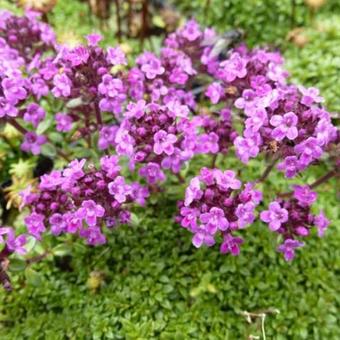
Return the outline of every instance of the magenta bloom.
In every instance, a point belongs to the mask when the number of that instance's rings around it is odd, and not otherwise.
[[[93,34],[90,34],[86,36],[87,42],[89,46],[96,47],[101,40],[102,40],[102,36],[100,34],[96,33],[91,33]]]
[[[217,104],[220,100],[224,93],[224,90],[220,83],[215,82],[211,84],[210,84],[207,89],[205,93],[205,94],[210,100],[212,104]]]
[[[322,97],[320,96],[319,95],[319,91],[318,89],[313,87],[305,89],[306,88],[300,87],[300,90],[302,94],[301,103],[307,106],[312,106],[313,103],[319,103],[324,101]]]
[[[46,114],[43,108],[41,108],[38,104],[34,103],[32,103],[27,106],[27,107],[23,117],[26,122],[30,122],[36,128],[41,121],[45,118]]]
[[[280,229],[281,225],[282,224],[288,221],[288,211],[285,209],[281,207],[279,203],[274,201],[275,202],[271,202],[269,206],[269,210],[266,211],[262,211],[260,215],[261,220],[269,224],[269,228],[273,231]]]
[[[26,237],[24,234],[16,237],[14,229],[9,227],[0,227],[0,245],[4,243],[6,244],[9,251],[11,252],[15,252],[20,255],[24,255],[26,253],[26,249],[24,247],[27,241]]]
[[[107,50],[107,56],[106,58],[109,63],[113,65],[126,65],[127,63],[126,57],[124,53],[119,46],[114,48],[109,47]]]
[[[56,125],[56,130],[60,132],[67,132],[71,130],[72,128],[73,118],[72,120],[71,116],[63,113],[58,113],[55,115]]]
[[[163,130],[159,130],[154,136],[154,146],[153,148],[155,153],[158,155],[165,153],[169,155],[173,154],[174,150],[174,144],[177,140],[176,136]]]
[[[275,127],[276,127],[272,132],[272,136],[275,140],[280,141],[284,139],[286,136],[289,140],[293,140],[297,138],[298,134],[297,124],[298,122],[298,118],[295,113],[291,112],[287,112],[283,116],[277,115],[272,116],[270,120],[270,124]]]
[[[24,137],[24,141],[21,145],[21,150],[22,150],[26,152],[30,152],[34,155],[38,155],[41,151],[41,145],[45,144],[47,140],[45,136],[41,135],[37,135],[36,133],[32,132],[27,132]]]
[[[48,174],[44,174],[44,175],[40,177],[40,182],[39,187],[40,189],[53,190],[63,182],[62,174],[61,171],[55,170],[52,171],[52,172]]]
[[[278,251],[284,254],[284,257],[286,261],[290,261],[294,259],[295,255],[295,249],[304,246],[304,243],[297,240],[290,239],[286,239],[284,243],[277,248]]]
[[[190,182],[190,184],[186,190],[185,195],[185,199],[184,204],[185,206],[189,206],[194,200],[199,199],[202,197],[203,193],[201,189],[200,188],[200,181],[198,177],[194,177]]]
[[[146,165],[140,168],[139,171],[139,175],[143,177],[147,180],[149,184],[153,184],[159,181],[161,182],[165,180],[165,175],[158,164],[156,163],[151,162]]]
[[[224,191],[228,191],[226,190],[231,189],[235,190],[240,189],[241,185],[241,181],[236,178],[236,174],[235,172],[231,170],[227,170],[223,172],[218,169],[214,169],[214,176],[217,184],[223,192]]]
[[[146,78],[151,79],[153,79],[162,74],[165,72],[165,68],[162,65],[160,60],[153,53],[149,52],[145,52],[140,56],[138,57],[136,61],[140,66],[141,71],[145,74]]]
[[[78,210],[78,216],[86,221],[89,226],[96,226],[97,222],[97,218],[103,217],[105,212],[105,210],[100,204],[96,204],[93,200],[87,200],[83,201],[81,206]]]
[[[44,215],[33,212],[24,219],[25,223],[27,227],[28,232],[32,235],[39,240],[41,239],[41,235],[46,229],[44,223]]]
[[[197,248],[200,248],[203,244],[209,247],[213,246],[215,244],[215,240],[213,236],[203,231],[202,231],[195,234],[194,235],[192,239],[192,241],[193,245]]]
[[[255,218],[254,209],[255,211],[255,204],[252,202],[248,202],[244,204],[239,204],[236,209],[235,214],[238,218],[238,224],[239,228],[244,228],[248,225],[250,225],[254,222]]]
[[[240,254],[240,245],[244,242],[242,238],[238,237],[235,237],[230,234],[225,234],[223,241],[223,242],[220,247],[220,251],[222,254],[231,253],[231,255],[236,256]]]
[[[113,195],[116,200],[120,203],[124,203],[127,199],[127,196],[131,194],[131,187],[125,183],[125,178],[121,176],[117,176],[113,181],[108,184],[108,188],[111,195]]]
[[[324,235],[325,230],[326,230],[330,223],[328,219],[326,217],[322,211],[321,210],[320,214],[315,217],[314,218],[314,223],[318,230],[318,235],[319,237],[323,237]]]
[[[25,88],[24,87],[24,83],[23,79],[19,78],[13,78],[15,77],[11,78],[4,78],[1,83],[3,90],[4,95],[9,102],[14,105],[27,97],[27,92]]]
[[[201,36],[201,32],[198,23],[194,20],[189,20],[184,27],[181,32],[181,36],[187,39],[188,41],[192,42],[199,38]]]
[[[294,198],[298,200],[299,203],[303,206],[310,206],[316,201],[317,197],[317,196],[316,192],[311,191],[310,187],[307,185],[304,186],[296,185],[294,187]]]
[[[225,217],[223,210],[219,208],[215,207],[212,207],[208,213],[204,213],[200,215],[200,221],[204,224],[206,225],[206,229],[209,233],[214,235],[218,229],[223,231],[227,230],[229,226],[229,222],[228,221]]]
[[[239,159],[244,163],[248,163],[249,159],[257,156],[260,150],[256,139],[254,138],[244,138],[239,136],[235,139],[234,144],[236,148],[236,153]]]
[[[64,74],[56,74],[53,79],[54,88],[52,89],[52,93],[53,93],[55,97],[66,97],[70,96],[71,92],[71,88],[72,84],[71,80],[67,77],[67,75],[63,73]]]

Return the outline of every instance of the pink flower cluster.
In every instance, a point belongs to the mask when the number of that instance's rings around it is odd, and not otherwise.
[[[236,174],[230,170],[222,171],[218,169],[214,169],[202,168],[199,176],[193,178],[186,190],[184,202],[179,202],[180,214],[177,218],[177,222],[189,230],[194,234],[192,241],[195,247],[201,247],[202,245],[213,246],[217,240],[221,240],[220,249],[221,253],[230,253],[233,255],[238,255],[240,251],[239,246],[243,243],[243,239],[235,234],[253,223],[255,219],[255,209],[262,199],[262,193],[254,189],[252,183],[247,183],[242,187],[241,181],[236,178]]]
[[[148,190],[137,183],[128,184],[120,173],[120,168],[117,156],[103,156],[100,161],[100,168],[96,169],[91,163],[85,170],[85,159],[72,161],[63,171],[54,170],[50,173],[41,177],[39,186],[36,191],[29,189],[22,193],[23,205],[30,207],[31,213],[24,219],[28,232],[39,240],[48,227],[55,236],[64,233],[77,234],[81,237],[86,239],[88,244],[93,245],[106,243],[106,238],[103,231],[103,227],[111,228],[121,224],[130,223],[130,213],[128,206],[135,202],[143,206],[149,194]]]
[[[296,238],[303,238],[310,236],[313,226],[317,229],[318,236],[322,237],[329,224],[328,220],[322,211],[319,215],[313,215],[310,208],[317,198],[317,194],[311,190],[309,186],[302,186],[296,185],[294,188],[293,197],[288,200],[278,199],[269,204],[268,210],[262,211],[260,216],[261,220],[268,224],[270,230],[275,232],[283,237],[283,243],[278,247],[278,251],[283,253],[286,260],[289,261],[293,259],[295,255],[295,249],[303,246],[305,244]]]

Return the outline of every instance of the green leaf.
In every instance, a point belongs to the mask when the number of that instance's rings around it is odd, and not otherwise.
[[[12,258],[10,261],[9,270],[13,272],[18,272],[24,270],[26,266],[26,261],[24,259]]]
[[[53,248],[52,250],[52,254],[54,254],[56,256],[64,256],[71,253],[71,247],[67,244],[60,244]]]

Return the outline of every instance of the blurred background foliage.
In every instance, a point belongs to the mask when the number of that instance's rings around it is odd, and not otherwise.
[[[13,292],[9,294],[0,291],[0,339],[245,339],[254,336],[262,337],[261,320],[256,317],[248,319],[241,313],[247,311],[259,315],[266,312],[265,329],[268,339],[340,339],[338,274],[340,270],[340,238],[339,183],[334,180],[319,188],[318,210],[323,208],[333,223],[323,239],[312,237],[293,263],[286,263],[275,251],[274,238],[263,224],[257,223],[247,231],[246,243],[239,257],[221,256],[216,249],[196,249],[191,245],[189,233],[172,222],[177,201],[183,194],[177,186],[168,185],[164,195],[153,198],[151,206],[145,211],[135,210],[133,226],[114,230],[107,246],[92,248],[66,237],[63,244],[51,239],[45,240],[43,246],[53,248],[44,261],[30,265],[22,274],[19,260],[12,266]],[[281,50],[286,58],[286,64],[295,82],[320,88],[330,110],[340,112],[339,70],[340,66],[340,2],[336,0],[243,0],[190,0],[166,2],[167,8],[179,13],[178,24],[186,17],[193,17],[206,26],[211,25],[221,33],[238,27],[245,31],[245,40],[251,46],[264,45]],[[87,1],[59,0],[46,17],[57,31],[59,41],[71,45],[83,41],[83,35],[100,30],[104,35],[106,45],[120,43],[132,56],[143,48],[157,50],[166,29],[166,18],[160,14],[159,1],[153,2],[149,20],[154,34],[141,41],[122,32],[121,37],[117,35],[116,7],[113,0],[109,19],[92,15]],[[21,177],[31,178],[38,159],[30,160],[20,153],[16,155],[19,141],[10,137],[12,145],[0,146],[0,178],[4,179],[8,174],[19,179],[15,184],[19,187]],[[287,187],[287,182],[281,174],[273,173],[267,186],[263,189],[272,194]],[[264,168],[263,162],[254,159],[241,173],[242,179],[251,179]],[[326,168],[312,168],[294,183],[312,183]],[[21,12],[11,0],[0,0],[0,8]],[[230,158],[219,163],[222,168],[240,166],[237,160]],[[128,1],[119,1],[123,14],[128,11]],[[204,159],[198,159],[195,165],[198,169],[203,163]],[[42,247],[36,250],[38,256],[45,252]],[[192,168],[187,176],[193,175],[197,169]],[[6,131],[7,136],[14,132]]]

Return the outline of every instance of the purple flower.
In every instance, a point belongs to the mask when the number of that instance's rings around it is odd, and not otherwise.
[[[284,171],[287,178],[291,178],[295,176],[302,168],[302,167],[297,157],[295,156],[287,156],[283,161],[278,164],[277,169],[281,171]]]
[[[69,51],[68,50],[65,56],[66,59],[71,62],[71,64],[73,67],[81,65],[87,63],[90,56],[89,52],[87,48],[83,46],[79,46]]]
[[[275,202],[271,202],[269,206],[269,210],[265,211],[262,211],[260,215],[261,220],[269,224],[269,228],[273,231],[280,229],[281,225],[282,224],[288,221],[288,212],[286,209],[282,208],[281,207],[279,203],[274,201]]]
[[[300,161],[302,165],[306,166],[312,162],[313,160],[318,159],[320,158],[323,152],[322,148],[319,146],[318,141],[317,139],[313,137],[309,137],[308,139],[302,142],[294,147],[294,151],[299,155],[300,155]]]
[[[26,122],[31,122],[34,127],[36,128],[40,122],[44,119],[46,114],[43,108],[41,108],[38,104],[34,103],[32,103],[27,106],[27,107],[23,117]]]
[[[158,75],[164,74],[165,70],[163,66],[162,66],[161,62],[153,53],[149,52],[145,52],[140,56],[136,59],[137,64],[141,65],[141,71],[145,74],[146,78],[150,79],[154,79]]]
[[[127,199],[127,198],[131,193],[131,187],[125,183],[125,178],[121,176],[117,176],[113,181],[108,184],[108,188],[111,195],[113,195],[116,200],[120,203],[124,203]]]
[[[200,248],[203,244],[209,247],[213,246],[215,244],[215,240],[213,236],[209,234],[204,232],[205,231],[200,231],[193,236],[192,241],[193,245],[197,248]]]
[[[127,65],[127,61],[124,53],[119,46],[114,48],[109,47],[107,50],[107,55],[106,59],[110,64],[115,65]]]
[[[84,176],[83,166],[84,167],[86,160],[86,159],[79,160],[75,159],[77,160],[73,160],[63,172],[63,175],[64,177],[69,179],[70,180],[77,180]]]
[[[314,217],[314,225],[317,227],[318,231],[318,235],[319,237],[323,237],[324,235],[325,230],[326,230],[330,223],[328,219],[326,217],[322,211],[321,211],[319,215]]]
[[[235,139],[234,144],[236,148],[236,153],[239,159],[244,163],[248,163],[249,159],[255,157],[256,157],[259,152],[259,149],[256,138],[244,138],[239,136]]]
[[[38,100],[40,100],[42,96],[47,96],[49,92],[49,88],[45,81],[42,78],[38,77],[32,77],[31,80],[31,90]]]
[[[106,74],[102,77],[102,81],[98,86],[98,92],[103,95],[107,96],[114,99],[117,97],[119,97],[124,90],[124,88],[123,84],[121,80],[117,78],[113,78],[110,74]]]
[[[92,227],[96,226],[97,222],[97,218],[99,218],[104,216],[105,210],[100,204],[95,204],[97,203],[92,200],[85,200],[84,202],[83,200],[81,207],[78,209],[77,216],[85,220],[90,227]]]
[[[212,103],[213,104],[217,104],[220,100],[224,93],[224,90],[220,83],[215,82],[211,84],[210,84],[207,89],[205,93],[205,95],[209,98]]]
[[[112,146],[114,147],[116,145],[115,141],[116,135],[118,128],[118,126],[114,125],[110,126],[103,126],[99,132],[98,147],[101,150],[105,150]]]
[[[210,234],[214,234],[218,231],[216,230],[220,230],[224,231],[228,229],[229,225],[229,223],[224,214],[223,210],[219,208],[215,207],[214,207],[210,209],[208,213],[204,213],[200,215],[200,220],[206,227],[206,231]]]
[[[18,110],[14,105],[14,104],[9,103],[7,99],[3,97],[0,97],[0,118],[6,117],[7,116],[12,117],[16,117],[18,114]]]
[[[69,97],[71,93],[71,91],[72,81],[68,78],[66,74],[62,73],[64,74],[57,74],[53,77],[53,81],[54,87],[52,90],[53,95],[56,97]]]
[[[234,237],[230,234],[225,234],[223,241],[222,245],[221,243],[220,251],[222,254],[231,253],[231,255],[235,256],[239,255],[240,251],[240,245],[244,242],[242,238],[238,237]]]
[[[302,95],[301,102],[302,104],[310,107],[314,103],[319,103],[324,101],[324,99],[320,96],[319,95],[319,91],[318,89],[313,87],[306,89],[302,87],[299,88],[303,96]]]
[[[253,223],[255,219],[255,213],[254,215],[255,206],[253,202],[248,202],[244,204],[239,204],[236,209],[235,214],[238,218],[238,224],[239,228],[243,228]]]
[[[121,168],[119,165],[119,159],[118,157],[113,155],[114,156],[105,156],[100,159],[100,161],[101,169],[105,172],[108,177],[113,179],[114,178],[118,175],[121,169]]]
[[[9,102],[14,105],[27,97],[27,92],[25,88],[24,87],[24,83],[22,79],[20,78],[16,78],[12,77],[14,78],[4,78],[1,83],[3,90],[4,95]]]
[[[276,127],[272,132],[272,136],[275,140],[280,141],[284,139],[286,136],[289,140],[293,140],[297,138],[298,134],[298,130],[296,126],[298,122],[298,118],[295,113],[291,112],[287,112],[283,116],[277,115],[272,116],[270,120],[270,124],[275,127]]]
[[[262,126],[267,123],[267,119],[268,119],[266,110],[264,109],[256,109],[249,118],[246,119],[245,123],[246,129],[251,131],[254,132],[255,132],[259,131]]]
[[[236,176],[235,172],[231,170],[227,170],[223,172],[215,168],[214,172],[214,176],[217,184],[222,191],[226,191],[229,189],[238,190],[241,186],[241,181],[236,178]]]
[[[64,219],[63,215],[59,214],[60,213],[55,213],[49,218],[49,222],[51,225],[51,230],[52,234],[57,235],[61,234],[62,232],[66,231],[67,227],[66,221]]]
[[[41,238],[41,233],[43,233],[46,229],[44,223],[44,217],[42,214],[38,214],[38,213],[33,212],[24,219],[28,232],[32,235],[37,239],[40,240]]]
[[[169,134],[165,131],[163,130],[159,130],[154,136],[154,145],[153,149],[156,154],[159,155],[163,153],[163,152],[169,155],[173,154],[174,150],[174,146],[173,144],[177,141],[177,137],[173,134],[169,133]]]
[[[203,194],[203,192],[200,188],[200,181],[198,177],[193,177],[195,178],[191,179],[190,184],[186,190],[185,195],[185,199],[184,204],[186,207],[190,205],[194,200],[197,200],[201,198]]]
[[[80,236],[87,239],[87,244],[90,245],[99,245],[104,244],[106,243],[106,239],[105,235],[103,235],[100,228],[95,226],[91,226],[91,227],[86,229],[82,229],[80,232]]]
[[[93,33],[86,36],[86,37],[88,45],[92,47],[96,47],[101,40],[102,40],[102,36],[99,34],[97,33]]]
[[[53,190],[60,185],[63,181],[63,179],[61,171],[55,170],[54,170],[49,174],[45,174],[40,177],[40,182],[39,187],[40,189]]]
[[[185,228],[189,227],[194,230],[197,228],[197,220],[200,214],[200,212],[198,209],[194,208],[182,207],[180,211],[181,214],[183,218],[181,222],[181,225]]]
[[[286,261],[290,261],[294,259],[295,255],[295,249],[304,246],[304,243],[297,240],[290,239],[286,239],[284,243],[277,248],[278,251],[284,254],[284,257]]]
[[[302,186],[298,185],[295,185],[294,188],[294,198],[298,200],[299,203],[303,206],[310,206],[316,201],[317,197],[317,196],[316,192],[311,191],[310,187],[307,185]]]
[[[37,135],[36,133],[32,132],[27,132],[24,136],[24,140],[22,144],[21,145],[21,150],[22,150],[26,152],[30,152],[34,155],[38,155],[40,153],[41,149],[41,145],[45,144],[47,141],[46,137],[42,135]]]
[[[15,252],[20,255],[24,255],[26,253],[26,249],[24,247],[27,241],[25,235],[20,235],[16,237],[13,228],[7,227],[0,227],[0,244],[6,243],[8,250],[12,252]],[[6,236],[6,240],[5,241],[4,236]]]
[[[231,54],[230,58],[222,62],[220,65],[223,69],[223,79],[227,82],[231,82],[235,80],[237,78],[244,78],[247,74],[247,60],[240,55],[239,53],[235,52]]]
[[[145,100],[140,100],[136,103],[134,103],[132,102],[127,105],[127,109],[125,115],[125,117],[129,118],[133,118],[140,119],[145,113],[146,108],[147,108]]]
[[[194,20],[189,20],[181,31],[181,36],[188,40],[188,41],[192,42],[199,38],[201,35],[202,34],[199,27],[198,23]]]
[[[159,181],[161,182],[165,180],[165,175],[158,164],[153,162],[151,162],[146,165],[140,168],[139,171],[139,175],[145,178],[149,184],[153,184]]]
[[[72,126],[73,120],[71,116],[63,113],[58,113],[55,115],[56,125],[56,130],[60,132],[67,132],[71,130],[72,128]]]

